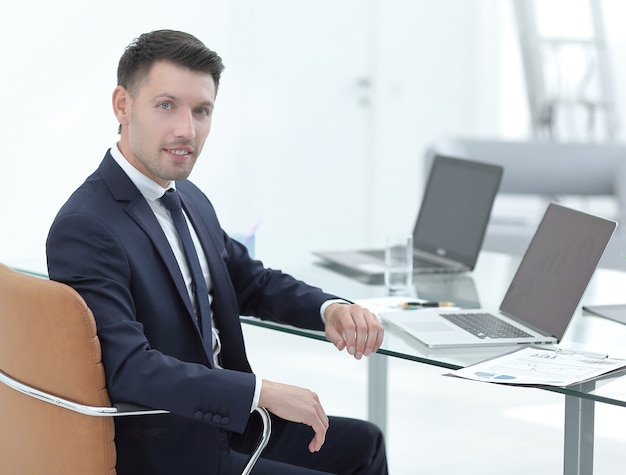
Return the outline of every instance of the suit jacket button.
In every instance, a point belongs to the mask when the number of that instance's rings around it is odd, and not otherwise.
[[[222,417],[221,422],[223,425],[227,425],[230,421],[230,418],[226,416],[224,417]]]
[[[208,413],[204,414],[203,418],[205,422],[210,422],[212,420],[213,416],[211,413]]]
[[[196,411],[194,414],[194,416],[196,419],[201,420],[203,419],[204,413],[201,411]]]
[[[214,415],[213,418],[213,422],[217,424],[221,423],[222,421],[222,417],[218,415]]]

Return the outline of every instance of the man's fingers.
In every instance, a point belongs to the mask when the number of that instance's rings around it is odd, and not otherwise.
[[[348,353],[358,359],[376,352],[382,343],[384,335],[384,329],[377,316],[368,310],[363,308],[355,304],[350,305],[341,305],[337,306],[329,317],[331,322],[327,322],[327,338],[340,350],[346,348]]]
[[[321,448],[325,441],[325,436],[329,426],[329,420],[323,408],[319,402],[317,395],[315,393],[314,397],[318,403],[312,406],[315,410],[311,415],[311,420],[304,422],[312,428],[315,434],[309,445],[309,450],[312,452],[318,452]]]
[[[275,415],[290,421],[304,424],[311,427],[315,434],[309,445],[309,451],[314,452],[319,451],[325,441],[325,437],[329,424],[328,418],[322,406],[317,394],[307,389],[270,381],[262,379],[261,393],[259,399],[259,405],[266,408]]]
[[[369,315],[367,317],[369,320],[368,325],[368,329],[367,338],[364,351],[364,355],[368,356],[371,354],[376,352],[380,347],[383,341],[384,335],[384,330],[377,316],[368,311]]]

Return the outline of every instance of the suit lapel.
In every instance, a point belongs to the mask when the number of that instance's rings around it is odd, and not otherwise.
[[[154,245],[164,262],[180,296],[184,302],[189,317],[193,322],[200,336],[200,331],[193,307],[177,262],[165,235],[152,210],[137,188],[111,156],[108,152],[100,168],[101,174],[116,200],[128,202],[126,212],[148,236]]]
[[[250,372],[251,370],[246,358],[242,332],[238,317],[238,305],[235,294],[230,284],[231,280],[225,263],[224,246],[220,244],[224,238],[218,224],[215,228],[209,226],[201,211],[184,192],[180,186],[179,190],[185,210],[195,229],[207,259],[213,288],[213,295],[218,296],[213,302],[212,309],[215,322],[220,331],[221,339],[224,344],[222,350],[223,361],[228,360],[231,368]],[[182,300],[185,304],[188,316],[194,324],[198,338],[202,338],[193,307],[177,262],[168,241],[150,207],[136,187],[108,152],[99,169],[100,173],[116,200],[129,202],[125,211],[149,237],[163,260]],[[208,361],[213,360],[207,355]]]

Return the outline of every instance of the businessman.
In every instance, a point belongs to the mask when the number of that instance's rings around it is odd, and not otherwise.
[[[384,440],[378,428],[365,421],[327,416],[316,394],[311,390],[267,380],[253,373],[247,359],[239,317],[245,315],[323,331],[331,343],[359,359],[375,352],[383,340],[383,329],[375,314],[263,265],[249,256],[244,246],[229,237],[221,228],[209,199],[188,179],[208,135],[222,68],[221,58],[190,34],[162,29],[141,35],[128,46],[118,64],[118,84],[112,95],[113,111],[119,123],[119,140],[106,153],[99,167],[71,196],[53,221],[46,244],[49,276],[76,288],[95,315],[110,399],[170,411],[167,415],[115,418],[118,475],[239,474],[258,435],[258,422],[250,414],[257,405],[267,408],[272,416],[273,431],[269,444],[255,468],[255,474],[387,474]]]

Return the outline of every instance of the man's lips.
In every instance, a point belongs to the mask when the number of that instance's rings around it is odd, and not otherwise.
[[[185,159],[190,157],[193,155],[192,150],[188,149],[184,149],[178,148],[173,149],[165,148],[165,152],[172,156],[176,159]]]

